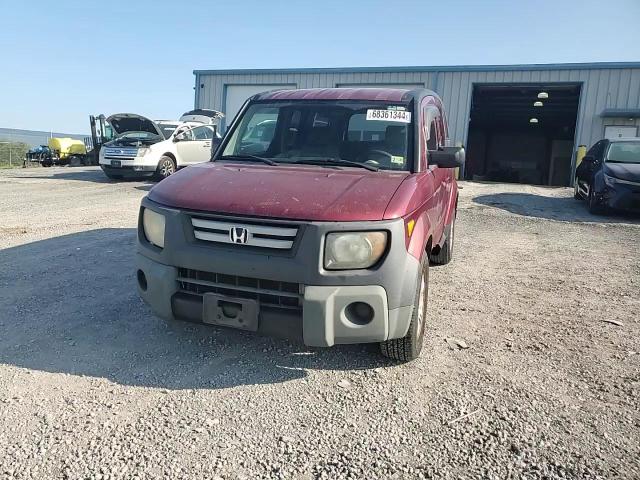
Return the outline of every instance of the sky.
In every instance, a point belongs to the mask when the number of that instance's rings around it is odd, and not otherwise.
[[[199,0],[179,1],[149,0],[110,1],[0,0],[0,51],[3,57],[0,72],[0,127],[87,133],[89,114],[133,112],[153,118],[175,118],[194,106],[194,69],[458,65],[628,61],[640,61],[640,0],[437,0],[269,0]]]

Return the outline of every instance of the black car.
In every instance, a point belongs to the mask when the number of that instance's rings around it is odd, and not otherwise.
[[[576,176],[574,184],[574,195],[576,199],[586,199],[590,213],[603,213],[609,208],[613,209],[640,212],[640,138],[631,139],[601,140],[591,147],[576,170]]]

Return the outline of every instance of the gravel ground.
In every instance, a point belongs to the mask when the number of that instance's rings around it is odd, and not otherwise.
[[[136,294],[133,271],[134,235],[138,204],[151,185],[143,182],[110,183],[96,168],[1,170],[0,177],[0,478],[42,479],[187,478],[328,478],[640,478],[640,297],[640,220],[627,217],[593,217],[564,189],[466,183],[461,193],[454,262],[431,270],[430,323],[423,355],[415,362],[399,366],[385,361],[372,345],[316,349],[235,331],[188,324],[169,325],[153,316]]]

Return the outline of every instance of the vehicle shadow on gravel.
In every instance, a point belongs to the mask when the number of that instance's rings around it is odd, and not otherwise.
[[[532,217],[571,222],[612,223],[640,224],[640,215],[627,214],[618,212],[610,212],[604,215],[593,215],[586,209],[586,204],[571,197],[544,196],[529,193],[503,192],[494,194],[480,195],[473,198],[473,202],[482,205],[499,208],[515,214]]]
[[[48,180],[70,180],[85,181],[95,183],[112,183],[113,181],[106,177],[99,167],[85,167],[81,168],[69,167],[52,167],[50,168],[27,169],[21,170],[19,174],[9,176],[9,178],[19,179],[34,178]]]
[[[274,384],[305,378],[310,370],[343,370],[366,369],[391,365],[370,346],[345,346],[329,349],[313,349],[286,341],[262,337],[233,330],[179,322],[168,323],[155,317],[137,295],[134,274],[135,229],[99,229],[40,241],[0,250],[0,282],[3,294],[0,298],[0,363],[45,372],[102,378],[118,384],[169,389],[217,389],[260,384]]]
[[[132,178],[110,179],[105,175],[99,167],[54,167],[50,168],[43,168],[31,171],[23,170],[24,174],[9,176],[9,178],[19,179],[23,179],[31,177],[46,180],[64,180],[81,181],[94,183],[107,184],[142,182],[149,182],[149,188],[156,183],[148,179]]]

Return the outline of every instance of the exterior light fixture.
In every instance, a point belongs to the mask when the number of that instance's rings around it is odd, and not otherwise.
[[[534,102],[533,106],[536,107],[541,107],[543,106],[543,102],[539,101],[535,101],[537,102]]]
[[[534,117],[532,118],[530,118],[529,123],[533,124],[537,124],[538,123],[538,119]]]
[[[547,99],[549,96],[547,92],[546,92],[543,91],[538,93],[537,98],[542,99]]]

